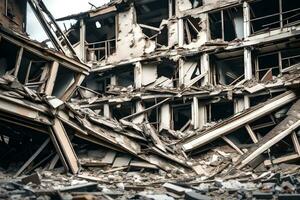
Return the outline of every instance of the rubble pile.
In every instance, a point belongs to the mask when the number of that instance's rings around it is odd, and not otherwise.
[[[259,3],[268,1],[219,1],[213,4],[196,0],[180,0],[162,1],[156,0],[130,1],[116,0],[102,7],[56,20],[42,0],[14,1],[4,5],[7,9],[1,23],[0,40],[0,199],[144,199],[165,200],[180,199],[197,200],[220,199],[299,199],[300,195],[300,106],[299,93],[300,75],[299,20],[292,20],[299,15],[290,15],[287,20],[284,14],[297,12],[300,6],[297,2],[289,8],[279,0],[281,22],[261,25],[256,22],[269,16],[256,17]],[[24,29],[27,1],[47,34],[54,49],[28,38]],[[56,21],[77,20],[70,29],[62,31]]]

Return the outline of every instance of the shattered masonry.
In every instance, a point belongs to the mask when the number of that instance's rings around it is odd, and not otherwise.
[[[300,152],[300,104],[299,95],[300,73],[300,1],[290,0],[117,0],[89,11],[55,19],[42,0],[1,0],[0,7],[2,13],[0,22],[0,176],[13,181],[0,182],[0,198],[12,196],[7,187],[24,190],[24,194],[18,194],[20,199],[25,196],[48,196],[54,199],[61,194],[87,199],[87,195],[108,199],[125,197],[135,199],[211,199],[221,195],[234,199],[299,198],[300,187],[299,170]],[[53,48],[29,39],[26,33],[26,19],[27,5],[29,5],[46,33]],[[69,30],[62,30],[57,22],[72,20],[76,21]],[[55,189],[46,180],[55,177],[65,180],[56,182],[61,186]],[[33,183],[39,186],[28,191],[23,185]],[[66,178],[61,169],[74,175]],[[78,193],[81,188],[95,193]],[[93,182],[102,183],[101,187]]]

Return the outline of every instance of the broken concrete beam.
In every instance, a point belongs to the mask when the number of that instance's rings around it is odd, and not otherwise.
[[[280,95],[265,102],[244,111],[238,115],[236,115],[222,122],[198,135],[194,136],[183,143],[182,147],[185,152],[190,151],[200,147],[214,140],[232,132],[237,129],[242,127],[251,122],[269,114],[279,108],[291,102],[297,98],[297,95],[292,91],[288,91]]]

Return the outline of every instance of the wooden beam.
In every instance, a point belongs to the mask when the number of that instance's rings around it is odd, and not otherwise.
[[[257,143],[258,141],[256,134],[254,133],[252,129],[249,125],[250,124],[246,124],[245,127],[251,138],[254,143]]]
[[[243,155],[244,153],[241,149],[234,144],[231,140],[224,136],[221,138],[229,145],[234,149],[240,154]]]
[[[55,81],[56,79],[59,66],[59,63],[57,61],[53,61],[50,67],[50,70],[48,78],[45,89],[44,93],[47,95],[51,96],[52,94],[55,83]]]
[[[295,160],[300,159],[300,156],[297,152],[296,154],[292,154],[292,155],[285,156],[271,160],[265,160],[264,163],[265,166],[269,166],[273,164],[271,163],[276,164],[278,164],[288,162]]]
[[[77,174],[79,171],[80,167],[79,162],[72,145],[66,132],[62,123],[59,119],[55,118],[53,121],[53,125],[52,128],[55,139],[56,138],[60,148],[61,148],[63,155],[70,169],[73,174]]]
[[[294,145],[295,150],[298,154],[300,157],[300,146],[298,138],[296,132],[294,131],[291,136],[292,137],[292,141]]]
[[[14,70],[15,68],[14,72],[14,76],[17,77],[18,75],[19,70],[22,59],[24,48],[22,47],[21,46],[17,54],[16,59],[15,67]]]
[[[14,177],[18,177],[32,162],[45,148],[49,143],[50,142],[50,138],[47,138],[43,143],[31,157],[26,161],[14,176]]]

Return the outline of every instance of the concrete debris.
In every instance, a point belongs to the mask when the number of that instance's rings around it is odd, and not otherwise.
[[[3,12],[0,19],[0,199],[155,199],[159,200],[186,199],[198,200],[219,199],[300,199],[300,142],[300,103],[299,96],[300,74],[300,19],[299,14],[300,2],[288,0],[262,0],[241,1],[237,0],[216,1],[208,0],[115,0],[92,10],[55,19],[42,0],[15,1],[0,2]],[[54,48],[47,47],[47,42],[40,43],[29,38],[25,30],[27,1]],[[74,20],[70,29],[62,30],[56,21]]]

